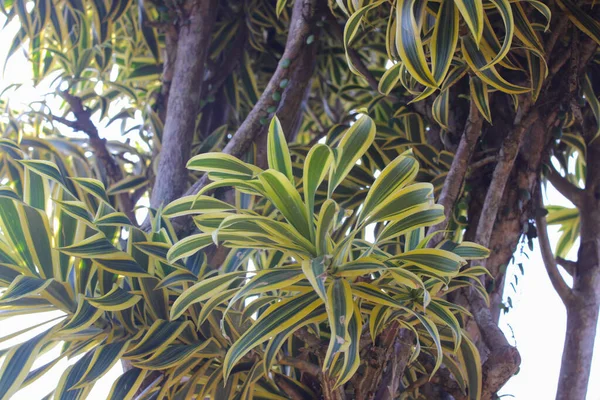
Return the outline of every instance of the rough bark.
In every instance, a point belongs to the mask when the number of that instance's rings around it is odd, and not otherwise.
[[[587,158],[587,176],[584,194],[580,210],[581,217],[580,245],[573,283],[572,296],[566,304],[567,312],[567,326],[556,400],[585,400],[591,367],[598,318],[600,306],[600,143],[596,142],[588,147]]]
[[[303,96],[311,77],[308,71],[314,70],[314,56],[308,56],[304,53],[314,54],[316,42],[307,43],[308,36],[314,32],[318,16],[316,0],[304,0],[295,2],[290,21],[290,25],[285,49],[276,69],[259,99],[242,124],[222,151],[224,153],[239,157],[243,156],[250,146],[254,142],[266,133],[266,126],[260,121],[268,115],[267,109],[272,106],[277,106],[277,115],[281,116],[288,125],[297,120],[287,120],[288,114],[292,112],[289,104],[298,105],[298,95]],[[186,191],[186,195],[196,194],[209,183],[206,173]],[[183,233],[189,230],[191,219],[182,217],[172,221],[176,230]],[[281,101],[276,100],[275,92],[281,93]],[[281,83],[286,79],[288,80],[282,93]],[[309,66],[306,61],[313,61]],[[292,91],[296,95],[291,95]]]
[[[106,139],[101,138],[97,128],[90,119],[91,113],[84,107],[82,99],[65,91],[60,93],[69,106],[75,118],[73,121],[57,116],[52,116],[53,120],[68,126],[74,130],[84,132],[89,137],[89,144],[101,166],[103,167],[110,182],[115,183],[123,179],[122,171],[116,161],[110,153],[106,145]],[[117,196],[122,210],[125,213],[132,223],[137,224],[133,208],[135,204],[128,193],[122,193]]]
[[[464,130],[447,176],[444,183],[439,199],[438,204],[444,206],[444,213],[446,217],[446,221],[450,220],[451,214],[462,188],[477,141],[481,134],[483,119],[476,106],[474,101],[470,101],[469,114],[465,124]],[[443,229],[447,222],[443,222],[430,228],[428,234]]]
[[[173,78],[170,88],[168,104],[157,175],[151,196],[151,207],[157,208],[170,202],[181,196],[187,187],[187,175],[186,164],[190,155],[190,150],[196,123],[196,116],[201,98],[201,91],[204,75],[205,63],[209,47],[211,31],[216,15],[217,0],[197,0],[188,4],[188,12],[187,19],[180,29],[177,45],[177,56],[174,67]]]

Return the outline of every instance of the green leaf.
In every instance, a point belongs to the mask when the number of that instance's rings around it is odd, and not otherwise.
[[[325,256],[321,256],[310,260],[303,261],[302,266],[302,271],[312,286],[314,290],[325,303],[327,303],[327,291],[325,284],[327,277],[327,272],[329,259]]]
[[[432,205],[433,199],[433,186],[428,183],[416,183],[395,191],[379,203],[374,205],[373,209],[368,217],[362,223],[369,222],[392,221],[396,221],[405,216],[405,213],[412,211],[415,207],[420,206]]]
[[[346,351],[350,345],[350,336],[348,330],[348,325],[353,314],[354,306],[351,287],[345,278],[336,278],[329,286],[327,292],[327,311],[331,333],[329,345],[322,365],[323,371],[330,370],[334,358],[337,353]]]
[[[354,66],[348,53],[349,47],[359,31],[363,17],[372,9],[382,4],[385,0],[379,0],[365,6],[355,11],[349,18],[344,28],[343,37],[344,46],[347,63],[351,72],[364,78],[361,72]]]
[[[413,78],[426,87],[436,87],[437,84],[427,63],[420,33],[420,26],[415,17],[414,8],[416,0],[398,0],[396,8],[396,46],[404,67],[405,67]]]
[[[22,275],[18,275],[6,290],[4,291],[0,297],[0,304],[17,300],[27,296],[31,296],[39,293],[51,284],[52,280],[48,280],[32,277]]]
[[[469,389],[469,400],[477,400],[481,398],[482,386],[482,370],[481,368],[482,364],[479,353],[473,342],[469,339],[468,334],[464,331],[462,331],[462,335],[463,339],[458,352],[458,356],[461,367],[465,370]]]
[[[189,236],[181,240],[171,247],[167,254],[167,258],[171,264],[181,259],[192,255],[204,248],[213,243],[213,239],[211,233],[202,233]]]
[[[342,367],[335,385],[337,387],[341,386],[352,378],[358,369],[360,364],[360,340],[362,333],[362,319],[360,310],[357,304],[354,304],[354,311],[348,325],[348,336],[349,344],[348,348],[343,355],[344,359]]]
[[[388,68],[382,76],[379,81],[378,88],[379,92],[388,96],[397,84],[400,79],[400,72],[402,65],[401,63],[397,63]]]
[[[262,183],[266,196],[296,230],[307,239],[311,238],[308,215],[305,207],[297,190],[287,178],[282,173],[272,170],[267,170],[259,175],[260,182]]]
[[[482,259],[487,258],[490,254],[490,250],[478,244],[473,242],[463,241],[456,246],[452,251],[452,252],[461,257],[467,260]]]
[[[110,196],[122,193],[128,193],[144,186],[148,184],[148,180],[145,176],[141,175],[139,176],[128,176],[121,180],[113,184],[108,188],[107,193]]]
[[[216,357],[221,353],[215,338],[211,338],[205,342],[190,344],[179,344],[166,346],[162,351],[154,354],[146,360],[140,362],[134,361],[132,364],[138,368],[154,370],[161,370],[173,367],[184,362],[192,356],[199,358],[211,358]]]
[[[377,178],[371,187],[364,201],[362,210],[358,219],[359,224],[369,217],[371,213],[383,202],[387,199],[394,193],[408,184],[413,181],[417,174],[419,169],[417,161],[412,157],[399,156],[386,166]]]
[[[132,368],[116,379],[107,397],[108,400],[129,400],[133,399],[144,381],[148,370],[144,370],[136,368]]]
[[[482,37],[484,22],[484,14],[482,2],[481,0],[456,0],[455,3],[459,10],[463,18],[470,30],[471,34],[475,40],[475,43],[479,43]]]
[[[336,202],[328,198],[323,204],[320,211],[317,222],[316,240],[317,248],[317,254],[320,255],[328,254],[329,252],[330,233],[334,226],[336,216],[338,213],[338,206]]]
[[[166,217],[172,218],[183,215],[218,212],[235,211],[235,207],[223,201],[217,199],[213,197],[200,195],[201,196],[190,195],[192,196],[185,196],[170,203],[163,209],[162,215]]]
[[[271,121],[268,131],[267,152],[268,162],[269,168],[276,170],[286,176],[293,185],[294,179],[292,171],[292,166],[291,159],[285,136],[280,122],[276,115],[274,116]]]
[[[93,306],[101,310],[108,311],[121,311],[134,306],[141,298],[141,296],[132,294],[116,285],[114,285],[111,291],[100,297],[86,297],[86,300]]]
[[[319,305],[320,301],[315,301],[319,297],[314,293],[307,293],[301,295],[289,298],[273,305],[231,346],[224,360],[223,365],[224,376],[226,380],[231,373],[234,365],[251,349],[287,328],[297,323],[312,311]]]
[[[438,249],[416,249],[391,257],[390,260],[402,262],[409,265],[415,265],[424,270],[442,276],[451,276],[456,274],[461,266],[467,262],[461,257],[451,252]]]
[[[103,311],[93,306],[80,295],[76,312],[65,324],[61,329],[61,334],[69,334],[76,333],[88,328],[99,319],[103,312]]]
[[[87,385],[91,385],[107,373],[116,363],[120,361],[121,357],[126,350],[131,340],[123,340],[99,346],[95,349],[94,354],[85,373],[73,387],[74,388],[81,388]]]
[[[530,89],[510,83],[500,76],[494,66],[489,66],[489,61],[483,53],[478,50],[474,41],[468,36],[464,36],[462,39],[462,53],[466,62],[481,80],[491,86],[503,92],[510,94],[519,94],[528,92]]]
[[[303,270],[296,267],[288,268],[284,267],[276,268],[258,271],[255,276],[248,281],[243,286],[233,297],[230,301],[228,306],[224,314],[231,308],[235,302],[251,294],[266,293],[271,291],[283,289],[294,284],[304,278],[302,274]]]
[[[470,83],[470,94],[471,98],[475,103],[479,111],[486,120],[491,124],[491,112],[489,102],[488,93],[488,89],[487,85],[483,82],[476,76],[471,76],[469,81]]]
[[[262,172],[261,168],[256,167],[251,164],[246,163],[226,153],[205,153],[192,157],[187,164],[187,168],[192,170],[204,172],[212,172],[223,173],[241,178],[251,178]]]
[[[458,42],[459,26],[459,15],[454,0],[444,0],[438,12],[430,46],[431,50],[431,58],[433,77],[438,87],[448,73]]]
[[[212,277],[199,282],[185,291],[176,299],[171,308],[170,315],[170,319],[174,320],[180,317],[186,310],[190,306],[201,301],[209,298],[216,293],[227,288],[232,282],[234,278],[246,274],[244,271],[238,271]]]
[[[314,211],[315,194],[318,188],[325,178],[328,172],[333,159],[333,155],[331,149],[326,145],[322,144],[318,144],[313,146],[306,157],[303,172],[303,181],[304,199],[308,216],[312,227],[312,222]]]
[[[7,400],[11,398],[19,389],[22,383],[25,379],[40,351],[42,347],[47,341],[49,337],[53,332],[54,327],[41,333],[21,344],[10,348],[4,357],[4,361],[0,370],[0,399]]]
[[[69,178],[78,184],[84,191],[101,200],[108,202],[107,195],[103,183],[96,179],[91,178],[79,177],[74,178]]]
[[[149,354],[155,354],[159,349],[164,348],[178,338],[186,327],[188,327],[190,323],[189,321],[183,322],[170,322],[162,320],[156,320],[137,344],[122,356],[127,359],[139,359]]]
[[[20,163],[31,169],[37,173],[47,178],[55,181],[62,185],[66,190],[68,187],[61,173],[58,168],[54,163],[48,161],[40,160],[21,160]]]
[[[385,264],[377,259],[373,257],[368,256],[366,257],[362,257],[358,259],[344,264],[335,269],[334,275],[344,277],[353,278],[374,272],[379,271],[386,268]]]
[[[357,161],[367,150],[371,145],[375,137],[376,129],[374,121],[368,115],[363,115],[347,130],[337,147],[338,153],[335,160],[334,166],[330,171],[328,195],[330,197],[339,184],[346,178],[346,176],[355,165]]]

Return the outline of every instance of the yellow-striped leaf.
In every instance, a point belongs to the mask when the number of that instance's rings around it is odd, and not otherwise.
[[[355,165],[357,161],[367,150],[371,145],[375,137],[376,131],[376,127],[374,122],[368,115],[363,115],[347,130],[337,147],[338,153],[335,160],[334,166],[330,171],[328,195],[330,197],[337,186],[344,180],[346,176]]]
[[[421,38],[420,29],[414,14],[414,8],[416,0],[398,0],[396,7],[396,18],[397,22],[396,33],[396,46],[404,67],[408,70],[412,77],[425,86],[436,87],[437,85],[427,63]]]
[[[487,84],[483,82],[476,76],[471,76],[469,81],[470,85],[470,95],[477,107],[480,112],[491,125],[491,109],[490,111],[488,92]]]
[[[259,175],[260,182],[262,183],[266,196],[296,230],[307,239],[311,238],[309,223],[310,223],[306,209],[297,190],[287,177],[280,172],[273,170],[267,170]]]
[[[433,77],[438,87],[441,84],[449,69],[458,43],[459,23],[459,15],[454,0],[444,0],[440,7],[438,12],[430,46],[431,50],[431,58],[433,73]]]
[[[480,42],[482,36],[484,23],[484,14],[482,2],[481,0],[455,0],[455,3],[467,25],[476,43]]]
[[[347,350],[350,344],[350,336],[348,330],[348,326],[354,310],[354,306],[351,287],[345,278],[336,278],[329,286],[327,292],[327,311],[331,333],[329,345],[322,365],[323,371],[330,369],[334,358],[338,352],[343,352]]]
[[[223,372],[226,380],[229,376],[233,367],[246,353],[259,344],[263,342],[287,328],[295,324],[312,311],[319,306],[318,296],[314,293],[310,293],[303,294],[289,298],[271,306],[229,349],[223,363]]]
[[[294,179],[292,171],[291,159],[285,136],[280,122],[276,115],[274,116],[271,121],[268,131],[267,148],[267,155],[269,168],[276,170],[286,176],[293,185]]]
[[[175,320],[184,313],[189,306],[204,300],[210,297],[216,293],[226,288],[231,284],[233,279],[247,273],[243,271],[238,271],[212,277],[199,282],[185,291],[176,299],[171,308],[170,315],[170,320]]]
[[[314,209],[315,194],[319,186],[323,181],[329,171],[330,166],[333,160],[333,156],[331,150],[327,145],[321,144],[317,144],[311,148],[305,160],[305,164],[303,170],[303,190],[304,199],[308,216],[312,226],[312,224]]]

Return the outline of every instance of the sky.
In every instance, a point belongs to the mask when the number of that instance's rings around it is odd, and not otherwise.
[[[515,263],[508,265],[505,298],[511,296],[513,308],[506,314],[501,316],[500,325],[512,344],[516,345],[522,358],[520,370],[499,393],[509,399],[525,400],[554,398],[557,385],[566,325],[566,314],[563,304],[553,288],[546,273],[536,239],[533,252],[527,251],[527,256],[516,254]],[[48,86],[32,87],[31,72],[24,55],[20,51],[10,59],[0,77],[0,90],[13,83],[21,83],[22,87],[10,94],[10,101],[13,106],[25,105],[40,98],[49,92]],[[33,400],[42,398],[56,385],[65,367],[75,362],[77,358],[70,360],[62,360],[47,374],[15,395],[13,400]],[[61,315],[59,313],[44,315],[23,316],[0,322],[0,337]],[[110,372],[97,382],[88,398],[95,400],[105,400],[113,381],[121,374],[120,364],[116,364]],[[595,346],[595,352],[587,400],[600,400],[600,380],[593,377],[600,377],[600,337]],[[18,27],[12,22],[0,32],[3,39],[0,43],[0,66],[3,65],[10,42]],[[569,202],[550,186],[546,196],[545,204],[572,206]],[[100,136],[115,138],[121,134],[117,123],[108,128],[100,127]],[[60,352],[58,347],[45,354],[35,363],[34,368],[52,360]],[[549,236],[552,243],[556,242],[559,236],[557,227],[549,227]],[[576,260],[577,244],[567,258]],[[11,341],[0,344],[0,349],[16,343]],[[515,282],[515,275],[518,280],[514,290],[507,282]],[[523,263],[524,275],[518,268],[518,263]],[[45,327],[41,327],[28,336],[33,336]],[[4,25],[4,18],[0,15],[0,27]],[[565,279],[570,285],[570,277],[565,273]]]

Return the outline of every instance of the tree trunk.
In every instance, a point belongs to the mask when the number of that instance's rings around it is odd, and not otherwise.
[[[557,394],[557,400],[585,400],[591,367],[600,303],[600,143],[597,141],[588,147],[587,158],[587,176],[583,201],[580,210],[581,230],[580,237],[581,241],[573,284],[572,297],[571,301],[566,304],[567,310],[567,327]]]
[[[186,189],[188,173],[186,169],[186,164],[189,158],[201,96],[201,89],[203,85],[205,64],[208,52],[212,27],[216,16],[217,0],[195,0],[189,7],[188,19],[182,23],[177,44],[177,57],[175,63],[172,83],[170,87],[165,124],[157,176],[151,195],[151,207],[157,208],[170,202],[181,196]]]
[[[564,347],[559,378],[559,382],[556,399],[559,400],[586,400],[586,395],[591,367],[596,330],[599,309],[598,304],[587,304],[583,301],[577,301],[567,307],[567,326]]]

